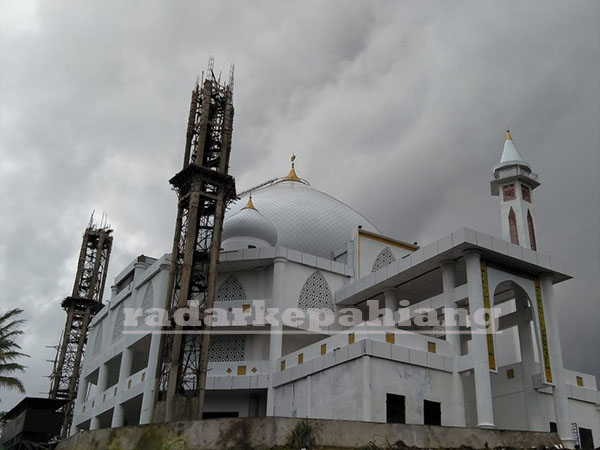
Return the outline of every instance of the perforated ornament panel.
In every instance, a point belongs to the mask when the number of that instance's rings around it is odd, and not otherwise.
[[[235,275],[231,274],[224,280],[218,289],[215,296],[215,301],[225,301],[246,300],[247,298],[245,291],[242,285]]]
[[[308,278],[304,284],[299,297],[299,308],[303,309],[322,308],[333,310],[334,308],[332,292],[326,280],[320,271],[314,271]]]
[[[243,361],[245,358],[246,335],[236,334],[238,335],[212,335],[209,350],[209,362]]]
[[[372,267],[372,273],[377,271],[396,261],[396,259],[389,248],[390,247],[385,247],[379,254],[375,260]]]

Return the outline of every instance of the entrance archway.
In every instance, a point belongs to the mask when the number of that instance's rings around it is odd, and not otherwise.
[[[548,431],[541,421],[541,414],[538,394],[535,388],[533,379],[535,374],[541,373],[538,343],[540,342],[536,321],[534,304],[524,288],[513,280],[506,280],[499,283],[493,291],[493,306],[501,308],[501,315],[498,324],[498,331],[504,332],[495,339],[498,345],[497,352],[505,369],[500,368],[496,378],[498,383],[504,385],[514,384],[513,389],[508,389],[513,393],[515,402],[519,401],[524,403],[525,414],[517,420],[513,415],[499,414],[493,413],[496,418],[506,417],[506,421],[513,421],[523,423],[519,428],[535,431]],[[495,409],[503,410],[502,401],[507,402],[507,399],[499,399],[494,402]],[[515,429],[514,424],[510,423],[510,428]],[[496,423],[501,428],[503,423]],[[520,383],[522,390],[518,389]],[[513,404],[510,409],[515,409]]]

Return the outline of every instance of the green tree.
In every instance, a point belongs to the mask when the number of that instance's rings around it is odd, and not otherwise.
[[[19,351],[21,348],[15,339],[24,332],[20,328],[25,320],[18,317],[23,313],[23,309],[15,308],[0,315],[0,388],[9,389],[15,389],[22,393],[25,393],[25,389],[21,380],[14,376],[17,372],[24,372],[25,367],[16,361],[20,358],[29,356]]]

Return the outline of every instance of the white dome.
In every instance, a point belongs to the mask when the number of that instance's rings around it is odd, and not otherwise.
[[[234,242],[247,241],[248,244],[261,247],[266,246],[276,246],[278,235],[276,227],[258,211],[253,207],[247,206],[233,214],[228,214],[225,219],[223,226],[223,246],[226,250],[231,249],[232,245],[238,247]]]
[[[252,201],[261,215],[274,225],[277,235],[276,245],[327,258],[332,260],[333,252],[341,248],[350,240],[359,225],[365,230],[379,233],[375,226],[360,214],[348,206],[334,198],[301,182],[284,178],[275,183],[251,191]],[[230,209],[226,215],[226,224],[241,212],[248,199],[248,193],[230,206]],[[233,230],[227,230],[228,236],[232,236]]]

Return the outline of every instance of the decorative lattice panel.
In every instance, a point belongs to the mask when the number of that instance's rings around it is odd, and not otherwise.
[[[243,361],[245,357],[246,335],[237,334],[235,335],[215,335],[211,337],[209,352],[209,362]]]
[[[98,326],[94,341],[93,349],[92,353],[94,356],[100,353],[102,347],[103,333],[103,323],[101,322]]]
[[[116,318],[113,329],[112,338],[112,342],[118,339],[122,336],[124,328],[124,319],[125,319],[123,310],[124,306],[124,302],[119,305],[117,311]]]
[[[245,291],[242,285],[235,275],[231,274],[224,280],[218,289],[215,296],[215,301],[227,301],[242,300],[246,300],[247,298]]]
[[[331,290],[326,280],[320,271],[317,270],[311,274],[304,284],[299,297],[299,307],[303,309],[324,308],[331,310],[334,310],[333,298]]]
[[[396,259],[389,248],[390,247],[385,247],[379,254],[375,260],[372,267],[372,272],[375,272],[392,263],[396,261]]]
[[[145,312],[148,308],[149,309],[154,307],[154,288],[152,282],[149,282],[148,286],[145,293],[142,302],[141,307]]]

